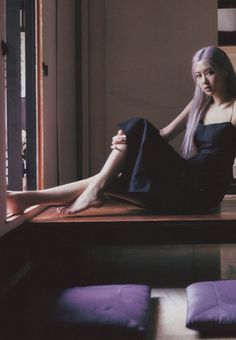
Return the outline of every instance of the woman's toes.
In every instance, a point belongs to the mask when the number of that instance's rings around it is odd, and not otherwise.
[[[80,213],[77,211],[76,213],[74,210],[68,209],[67,208],[66,215],[71,215]]]
[[[62,206],[57,208],[57,212],[60,214],[65,214],[65,212],[67,209],[67,207],[66,206]]]

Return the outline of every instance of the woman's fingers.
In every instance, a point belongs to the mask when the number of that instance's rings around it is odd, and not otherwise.
[[[112,138],[112,143],[117,144],[121,143],[125,143],[126,141],[126,137],[124,136],[119,136],[121,137],[115,136]]]
[[[113,136],[111,147],[113,149],[117,147],[117,146],[122,144],[126,144],[126,139],[124,138],[114,138]]]
[[[117,134],[117,135],[112,138],[112,143],[117,143],[117,144],[121,143],[125,143],[126,141],[126,136],[124,131],[123,130],[119,130]]]
[[[125,131],[123,130],[118,130],[118,131],[117,135],[121,135],[119,136],[124,135],[125,135]]]
[[[119,130],[117,133],[117,135],[112,138],[111,150],[112,149],[116,149],[117,147],[117,145],[122,144],[126,144],[126,136],[124,131],[123,130]]]

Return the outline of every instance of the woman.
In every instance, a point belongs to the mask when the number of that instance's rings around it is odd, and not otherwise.
[[[66,205],[57,210],[63,214],[75,214],[90,207],[97,207],[103,205],[105,201],[105,192],[127,198],[133,202],[154,210],[158,212],[194,212],[207,210],[215,207],[222,201],[232,177],[232,167],[236,153],[236,76],[232,65],[227,55],[220,48],[211,46],[200,50],[193,56],[192,71],[196,87],[193,99],[179,115],[167,126],[159,131],[144,119],[134,118],[121,124],[117,136],[113,137],[111,148],[113,149],[99,174],[80,181],[44,190],[24,192],[8,192],[8,210],[14,213],[19,213],[29,206],[39,204],[57,204]],[[167,142],[186,128],[183,144],[183,157],[176,153]]]

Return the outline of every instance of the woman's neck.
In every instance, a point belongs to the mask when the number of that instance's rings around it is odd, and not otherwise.
[[[213,105],[217,107],[223,106],[227,105],[232,102],[235,98],[234,98],[228,94],[224,95],[218,96],[213,96]]]

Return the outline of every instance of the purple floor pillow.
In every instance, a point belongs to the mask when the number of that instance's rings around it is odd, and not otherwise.
[[[31,339],[45,339],[46,335],[53,339],[84,339],[109,339],[109,340],[130,338],[139,339],[143,336],[148,320],[150,304],[150,289],[147,285],[122,284],[118,285],[108,285],[77,287],[69,288],[58,291],[48,291],[32,292],[27,294],[26,298],[21,298],[21,305],[17,314],[19,328]]]
[[[104,286],[99,286],[77,287],[64,290],[60,296],[58,296],[55,306],[55,321],[69,325],[102,325],[122,327],[139,332],[143,332],[145,328],[148,314],[150,294],[150,290],[147,286],[139,285],[106,285]]]
[[[236,332],[236,280],[221,280],[217,281],[210,281],[194,283],[187,287],[187,314],[186,327],[202,332],[216,333],[223,332]]]

